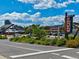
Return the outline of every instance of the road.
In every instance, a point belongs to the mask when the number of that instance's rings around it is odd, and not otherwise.
[[[62,47],[48,46],[36,45],[32,44],[20,43],[11,42],[7,40],[0,40],[0,55],[6,57],[8,59],[79,59],[79,50],[78,48],[74,49],[76,48],[66,48]]]

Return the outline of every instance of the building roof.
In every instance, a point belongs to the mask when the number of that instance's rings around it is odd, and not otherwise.
[[[58,27],[61,28],[63,28],[63,25],[57,25],[53,26],[47,26],[46,25],[47,29],[56,28],[58,29]]]
[[[12,24],[8,24],[10,25],[4,25],[0,27],[0,32],[3,31],[7,30],[11,25],[12,27]]]
[[[13,24],[12,24],[9,22],[8,24],[4,24],[4,25],[0,27],[0,33],[11,32],[24,32],[24,28],[20,26]],[[5,23],[6,23],[6,22],[5,21]]]

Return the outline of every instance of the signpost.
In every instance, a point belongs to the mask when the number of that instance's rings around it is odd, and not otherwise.
[[[65,38],[68,39],[68,34],[72,33],[73,25],[73,19],[74,15],[68,15],[66,11],[65,18]]]

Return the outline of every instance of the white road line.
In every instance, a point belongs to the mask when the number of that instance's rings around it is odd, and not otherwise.
[[[75,52],[78,53],[79,55],[79,52]]]
[[[77,58],[65,55],[60,56],[68,59],[79,59]]]
[[[54,55],[60,56],[60,54],[56,53],[50,53]]]
[[[1,44],[6,46],[13,47],[23,49],[35,51],[43,51],[41,50],[36,49],[26,48],[18,46],[11,45],[5,44]]]
[[[24,54],[19,55],[9,56],[12,58],[16,58],[21,57],[30,56],[42,54],[54,52],[62,51],[74,49],[72,48],[65,48],[61,49],[53,50],[48,51],[44,51],[32,53]]]

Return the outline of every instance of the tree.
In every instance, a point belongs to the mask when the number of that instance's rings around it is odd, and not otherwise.
[[[37,28],[33,29],[33,33],[32,31],[33,36],[34,36],[39,39],[40,39],[46,36],[46,32],[42,29]]]
[[[38,38],[36,39],[41,39],[41,38],[46,36],[46,32],[45,32],[44,28],[41,28],[40,25],[36,25],[34,24],[32,25],[28,27],[27,26],[25,32],[27,33],[31,33],[31,36]]]

